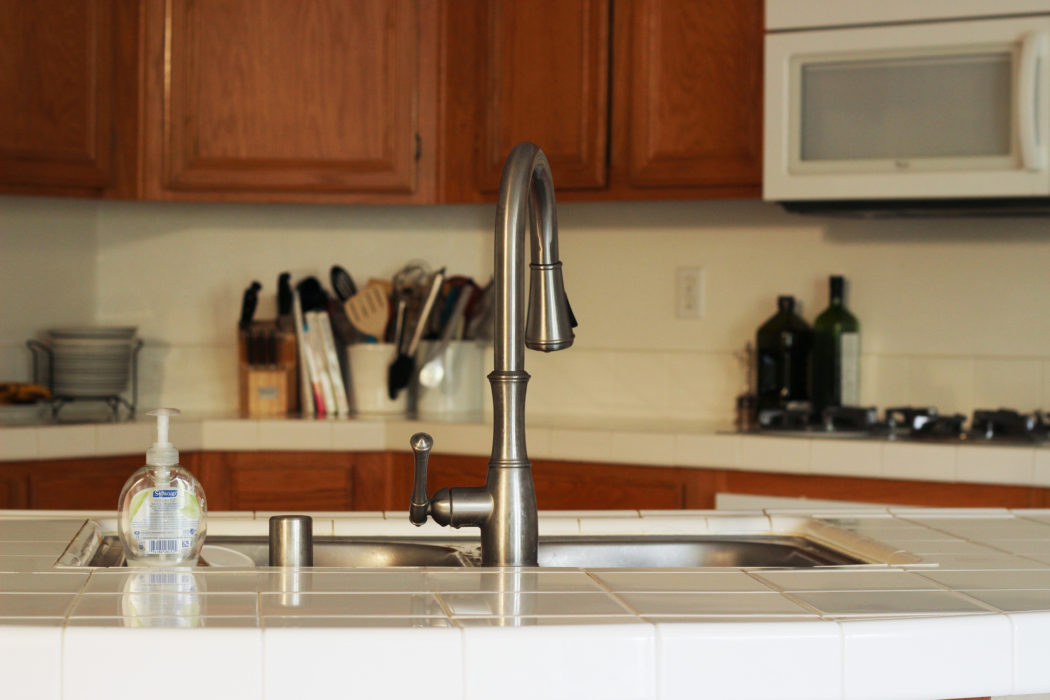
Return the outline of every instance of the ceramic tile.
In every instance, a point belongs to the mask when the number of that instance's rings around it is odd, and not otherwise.
[[[1036,450],[1034,455],[1033,474],[1033,485],[1046,487],[1050,485],[1050,450],[1042,448]]]
[[[1009,613],[1009,618],[1013,628],[1013,663],[1014,677],[1013,694],[1044,693],[1033,697],[1043,698],[1050,683],[1050,665],[1046,661],[1050,656],[1050,613],[1045,612]]]
[[[247,446],[258,445],[260,435],[258,421],[249,419],[233,420],[222,420],[215,419],[202,422],[201,449],[206,450],[243,450]]]
[[[428,571],[425,575],[425,589],[443,593],[498,593],[506,591],[541,592],[553,593],[560,592],[598,592],[602,590],[598,583],[585,573],[576,571],[525,571],[514,569],[489,571],[467,570],[457,571]]]
[[[463,628],[464,656],[471,661],[464,666],[465,698],[499,698],[503,700],[567,699],[572,698],[616,698],[620,700],[655,700],[655,629],[647,624],[566,625],[553,635],[544,627],[519,627],[509,634],[505,628],[483,626]],[[531,668],[542,669],[541,673],[520,674],[520,659],[529,659]]]
[[[815,473],[865,477],[879,477],[882,473],[882,451],[880,443],[869,441],[846,441],[814,439],[811,444],[811,471]]]
[[[44,575],[27,573],[0,573],[0,592],[11,593],[75,593],[81,590],[88,580],[88,573],[49,573]]]
[[[763,620],[759,621],[657,623],[660,654],[658,669],[662,700],[691,700],[698,697],[698,679],[702,679],[702,695],[728,700],[739,698],[779,698],[803,700],[842,698],[842,640],[839,626],[833,622],[819,621]],[[761,672],[756,673],[755,659],[761,659]]]
[[[8,626],[0,621],[0,676],[3,680],[3,695],[24,700],[60,700],[62,691],[61,675],[62,642],[63,628],[54,625],[36,626]]]
[[[740,571],[714,572],[690,572],[656,571],[649,572],[627,571],[622,572],[604,571],[594,575],[598,580],[614,592],[724,592],[755,591],[770,592],[769,587],[752,577]]]
[[[427,575],[422,571],[415,570],[405,571],[386,570],[358,571],[330,571],[316,570],[310,571],[288,570],[268,572],[263,580],[263,590],[273,592],[292,589],[304,593],[372,593],[395,592],[426,593],[428,589]]]
[[[463,696],[463,655],[460,629],[431,627],[411,628],[390,627],[378,628],[302,628],[273,626],[264,630],[263,686],[266,700],[300,700],[304,693],[304,678],[309,680],[308,686],[322,693],[336,691],[345,696],[368,698],[416,696],[420,689],[420,679],[441,679],[427,684],[426,697],[441,700],[460,700]],[[405,665],[410,658],[410,668]]]
[[[612,597],[603,592],[572,592],[558,593],[536,592],[502,592],[498,593],[478,592],[474,593],[441,593],[441,598],[453,617],[480,616],[567,616],[628,614],[629,612]]]
[[[974,543],[969,541],[956,539],[957,540],[900,540],[895,542],[909,551],[918,555],[941,554],[960,554],[987,555],[999,550],[1006,549],[997,545],[992,546]]]
[[[227,536],[247,536],[268,537],[268,523],[265,521],[228,518],[212,518],[209,512],[207,524],[207,536],[211,538]]]
[[[57,556],[27,556],[15,555],[13,556],[0,556],[0,573],[9,572],[52,572]]]
[[[631,614],[603,616],[599,615],[589,616],[549,616],[545,617],[514,615],[492,616],[476,616],[460,617],[455,619],[455,624],[461,628],[474,627],[523,627],[579,625],[617,625],[632,624],[643,625],[648,624],[643,620]]]
[[[792,592],[792,596],[829,616],[842,617],[877,616],[898,616],[978,613],[989,612],[988,608],[977,604],[953,592],[937,590],[895,590],[891,591],[842,591]]]
[[[258,614],[258,596],[253,593],[203,593],[191,591],[169,591],[157,592],[147,589],[142,591],[117,594],[103,593],[92,593],[79,596],[69,615],[73,617],[117,617],[129,615],[139,617],[158,617],[183,616],[188,608],[193,616],[254,616]]]
[[[991,547],[1015,554],[1024,555],[1036,554],[1041,555],[1050,555],[1050,540],[1046,540],[1024,539],[1020,540],[1008,539],[990,539],[985,541],[987,546]]]
[[[922,558],[924,563],[935,562],[941,571],[961,570],[1004,569],[1044,569],[1045,565],[1033,559],[1004,553],[994,553],[986,555],[952,554],[924,554]],[[905,563],[904,568],[909,568],[911,565]]]
[[[735,435],[687,435],[681,434],[675,436],[674,457],[674,464],[680,466],[715,468],[735,468],[737,464],[737,453],[741,436]]]
[[[958,407],[974,406],[974,371],[975,361],[969,358],[959,358],[915,356],[910,359],[909,393],[915,396],[921,396],[929,405],[938,406],[946,413]]]
[[[633,612],[645,616],[691,615],[812,615],[811,611],[777,593],[750,592],[710,593],[651,593],[626,592],[617,594]]]
[[[721,511],[716,514],[712,514],[707,520],[709,532],[733,535],[738,535],[758,533],[771,533],[772,525],[769,518],[763,514],[751,512],[738,514],[733,514],[728,511]]]
[[[259,618],[255,616],[214,616],[178,614],[156,615],[146,616],[131,614],[130,615],[103,617],[82,617],[70,618],[66,623],[67,627],[138,628],[175,629],[223,628],[230,629],[256,629],[260,627]]]
[[[258,434],[257,449],[284,450],[329,450],[332,446],[332,422],[328,420],[295,420],[281,419],[273,420],[265,419],[257,421]]]
[[[1013,590],[980,590],[964,591],[969,595],[976,599],[988,604],[997,609],[1006,612],[1022,612],[1033,611],[1050,612],[1050,589],[1017,589]]]
[[[730,352],[672,352],[665,355],[672,377],[669,386],[669,402],[664,410],[670,415],[683,418],[710,420],[725,419],[726,407],[733,406],[744,377],[739,360]]]
[[[72,605],[76,596],[71,593],[6,593],[0,593],[0,617],[32,617],[36,616],[55,617],[65,617]]]
[[[560,428],[555,428],[550,430],[551,452],[563,460],[569,460],[591,462],[610,462],[614,456],[608,432],[600,431]]]
[[[416,526],[408,520],[408,511],[387,513],[385,519],[345,519],[333,521],[333,533],[337,536],[389,536],[418,538],[430,536],[439,538],[458,537],[468,533],[452,531],[447,527],[443,527],[429,518],[426,523],[421,526]]]
[[[956,477],[956,448],[939,445],[923,445],[907,443],[888,443],[883,446],[883,476],[887,478],[941,481],[954,481]]]
[[[1,427],[0,432],[0,454],[5,461],[38,459],[38,437],[40,430],[34,427]]]
[[[454,623],[447,618],[427,617],[384,617],[364,616],[360,617],[350,616],[265,616],[260,619],[263,628],[389,628],[424,628],[428,627],[443,628],[455,627]]]
[[[957,590],[1036,589],[1050,589],[1050,569],[1041,570],[1017,570],[991,571],[971,570],[949,571],[933,570],[918,572],[921,576]]]
[[[339,420],[331,422],[331,445],[333,450],[362,451],[385,451],[387,447],[386,427],[383,423],[352,420]]]
[[[674,465],[675,449],[674,435],[665,434],[657,434],[622,431],[618,430],[610,434],[612,452],[609,460],[614,463],[622,463],[634,465],[646,465],[669,466]]]
[[[567,517],[549,516],[545,511],[539,511],[538,533],[540,537],[548,536],[567,535],[574,535],[579,534],[580,530],[579,519],[574,517]]]
[[[737,456],[737,468],[760,471],[806,473],[810,469],[810,440],[803,438],[782,438],[758,436],[741,436]]]
[[[21,617],[0,617],[0,627],[63,627],[66,623],[65,617],[45,617],[44,616],[31,618]]]
[[[622,518],[596,516],[587,511],[583,511],[579,520],[581,534],[590,535],[609,535],[613,534],[630,535],[637,534],[642,525],[637,513],[633,517],[629,515]]]
[[[789,571],[764,570],[751,572],[756,578],[766,581],[780,589],[787,591],[846,591],[911,590],[935,589],[939,587],[927,579],[912,573],[890,570],[833,570]]]
[[[0,556],[50,556],[57,559],[69,544],[69,540],[49,541],[42,540],[32,541],[0,540]]]
[[[278,593],[262,593],[259,598],[260,611],[261,615],[294,616],[321,615],[328,616],[394,616],[417,617],[443,617],[445,613],[435,597],[430,594],[391,593],[387,594],[355,593],[310,593],[292,597]]]
[[[974,362],[974,406],[981,407],[1015,406],[1024,411],[1030,411],[1042,405],[1043,361],[1014,358],[977,358]]]
[[[64,425],[62,426],[52,426],[41,430],[38,436],[38,448],[37,452],[40,459],[55,459],[77,457],[92,456],[96,454],[96,431],[94,425]]]
[[[167,657],[179,659],[180,665],[192,670],[193,686],[205,689],[210,697],[261,700],[262,694],[262,631],[258,629],[203,628],[186,632],[168,629],[131,629],[71,626],[65,629],[62,660],[63,700],[141,700],[143,688],[149,688],[150,700],[185,700],[187,689],[185,683],[157,683],[156,649],[163,648]],[[82,680],[98,677],[98,669],[110,667],[114,659],[121,659],[121,683],[89,683]]]
[[[433,454],[445,455],[490,456],[492,446],[492,437],[491,428],[485,425],[477,424],[435,423],[415,423],[410,422],[403,424],[392,424],[388,426],[388,448],[400,451],[410,451],[410,439],[413,434],[421,431],[430,433],[434,440]],[[483,479],[483,473],[478,476]]]
[[[1012,632],[1009,620],[1003,615],[989,614],[939,618],[935,620],[929,618],[852,620],[841,622],[844,640],[844,697],[848,700],[880,700],[900,695],[901,678],[908,679],[908,696],[919,698],[951,698],[1010,694],[1012,690]]]
[[[61,540],[70,541],[83,525],[85,518],[71,518],[62,520],[0,520],[0,540],[35,541],[47,540],[54,541]]]
[[[97,426],[97,455],[128,455],[143,454],[153,441],[154,421],[110,424]],[[180,438],[177,429],[182,427],[176,419],[170,440],[182,451],[189,451],[189,447]]]
[[[957,476],[959,481],[982,483],[993,483],[1031,485],[1033,481],[1035,453],[1031,448],[1024,447],[958,446],[957,451]]]

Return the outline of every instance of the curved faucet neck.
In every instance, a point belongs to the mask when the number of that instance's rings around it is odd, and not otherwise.
[[[526,221],[530,223],[532,264],[546,266],[558,263],[557,226],[553,185],[548,161],[540,148],[533,143],[520,143],[512,150],[506,162],[500,184],[495,231],[495,303],[494,310],[495,350],[494,367],[497,372],[520,371],[525,367],[523,363],[525,315],[522,308],[524,304],[524,245]]]

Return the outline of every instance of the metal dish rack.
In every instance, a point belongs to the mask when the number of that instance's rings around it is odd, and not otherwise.
[[[121,394],[109,394],[96,396],[86,395],[64,395],[54,393],[54,353],[50,347],[35,340],[28,340],[26,344],[32,354],[34,382],[48,387],[52,395],[50,402],[51,417],[56,420],[61,409],[70,403],[80,401],[102,401],[108,406],[110,420],[115,422],[120,420],[121,407],[127,409],[127,419],[134,419],[136,412],[138,395],[137,362],[138,354],[143,345],[143,340],[137,339],[131,349],[130,368],[131,398],[130,402]],[[46,382],[40,360],[42,355],[47,357]]]

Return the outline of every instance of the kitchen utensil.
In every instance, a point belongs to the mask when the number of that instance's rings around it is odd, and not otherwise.
[[[258,293],[262,286],[258,281],[253,281],[248,289],[245,290],[242,301],[242,306],[239,324],[239,328],[243,329],[247,329],[250,325],[256,309],[258,301]]]
[[[466,328],[463,335],[464,339],[492,339],[492,324],[493,318],[492,307],[494,292],[492,280],[481,290],[475,302],[468,311]]]
[[[388,386],[391,398],[396,398],[398,392],[407,386],[415,370],[415,364],[414,355],[436,301],[439,292],[445,276],[445,269],[441,268],[433,275],[428,293],[420,314],[415,325],[408,348],[399,348],[399,354],[390,367],[388,377]]]
[[[407,301],[401,298],[397,303],[397,309],[395,314],[394,329],[393,333],[394,355],[395,360],[401,354],[403,350],[405,323],[407,311]],[[387,383],[387,394],[391,401],[396,401],[399,388],[394,385],[393,380],[393,376],[389,371],[390,364],[388,362]]]
[[[347,316],[355,328],[362,333],[376,339],[382,338],[388,322],[390,313],[389,309],[388,298],[382,286],[370,284],[346,301],[344,306]]]
[[[333,265],[330,271],[330,280],[333,289],[340,301],[344,302],[357,293],[357,288],[350,274],[342,267],[338,265]]]
[[[419,376],[420,384],[428,388],[436,387],[444,377],[445,371],[444,364],[445,352],[471,298],[471,290],[465,287],[460,290],[452,311],[442,330],[440,338],[429,358],[420,369]]]
[[[277,308],[278,312],[278,325],[281,330],[290,331],[294,328],[294,319],[292,310],[293,296],[290,283],[290,273],[284,272],[278,276]]]

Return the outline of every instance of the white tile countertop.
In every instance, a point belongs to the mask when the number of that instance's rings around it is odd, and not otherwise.
[[[740,567],[657,569],[316,568],[311,570],[203,567],[153,570],[57,568],[53,565],[86,522],[112,528],[112,513],[0,511],[0,688],[4,697],[62,700],[212,697],[274,700],[303,697],[420,698],[645,698],[945,698],[1050,693],[1050,510],[855,508],[823,511],[541,512],[541,534],[807,534],[876,563],[802,570]],[[313,514],[315,535],[448,535],[432,522],[417,531],[402,513]],[[268,513],[212,513],[208,536],[266,533]]]
[[[531,420],[527,429],[530,458],[662,466],[734,469],[784,473],[1050,487],[1050,446],[1008,446],[842,438],[784,437],[732,433],[719,426],[684,422],[566,418]],[[455,421],[332,419],[246,419],[182,416],[172,424],[172,440],[181,451],[217,450],[408,451],[409,436],[421,429],[434,435],[436,454],[488,456],[491,449],[491,419],[480,417]],[[152,441],[153,420],[124,423],[28,426],[0,426],[0,461],[30,460],[142,454]]]

